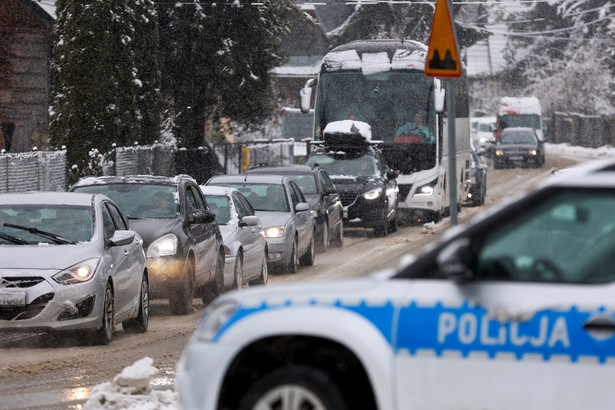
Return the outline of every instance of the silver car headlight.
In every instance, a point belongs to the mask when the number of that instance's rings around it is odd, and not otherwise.
[[[238,309],[239,305],[236,301],[227,301],[208,308],[206,312],[194,333],[197,339],[205,341],[212,341],[218,332],[223,328]]]
[[[372,200],[376,199],[382,195],[382,189],[380,188],[376,188],[362,194],[363,197],[367,200]]]
[[[53,279],[60,284],[67,285],[85,282],[92,278],[98,265],[100,258],[91,258],[63,270],[57,274],[53,275]]]
[[[174,234],[168,234],[161,237],[152,243],[149,247],[147,251],[147,257],[149,258],[167,256],[171,255],[175,255],[177,251],[178,239]]]
[[[284,233],[284,226],[271,226],[273,227],[269,227],[264,230],[264,234],[266,238],[279,238],[283,237]]]

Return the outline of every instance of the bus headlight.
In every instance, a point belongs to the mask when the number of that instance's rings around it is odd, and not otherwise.
[[[414,194],[414,196],[424,196],[433,195],[435,190],[435,187],[437,183],[437,179],[434,179],[434,180],[417,188]]]

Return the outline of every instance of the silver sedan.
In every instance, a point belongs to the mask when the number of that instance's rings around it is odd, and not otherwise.
[[[226,288],[238,289],[249,283],[251,285],[266,284],[268,279],[267,256],[267,244],[261,223],[254,210],[246,198],[237,189],[219,186],[200,186],[209,207],[216,215],[216,219],[223,238],[225,257],[224,282]]]
[[[117,205],[104,195],[60,192],[0,194],[0,300],[0,332],[61,331],[75,331],[87,333],[93,343],[107,344],[111,341],[115,325],[121,323],[126,333],[146,332],[149,319],[149,289],[142,238],[130,229],[126,218]]]

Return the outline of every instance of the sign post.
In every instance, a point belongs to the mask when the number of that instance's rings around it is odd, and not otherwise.
[[[450,221],[451,226],[457,225],[458,221],[457,216],[458,211],[457,196],[457,177],[455,123],[456,114],[455,107],[455,87],[454,78],[461,77],[461,64],[458,54],[457,42],[451,16],[449,0],[436,0],[436,4],[429,43],[425,71],[426,76],[433,77],[443,77],[448,78],[446,88],[447,115],[448,135],[449,185]]]

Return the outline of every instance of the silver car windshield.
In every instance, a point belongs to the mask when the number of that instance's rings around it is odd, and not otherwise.
[[[215,213],[216,217],[216,222],[220,225],[225,225],[229,223],[231,219],[231,206],[229,197],[221,195],[206,195],[206,200],[210,210]]]
[[[90,241],[94,233],[94,221],[92,207],[49,206],[17,205],[0,206],[0,232],[4,235],[0,235],[0,245],[14,244],[19,242],[14,239],[25,241],[28,244],[48,243],[53,244],[63,244]]]

